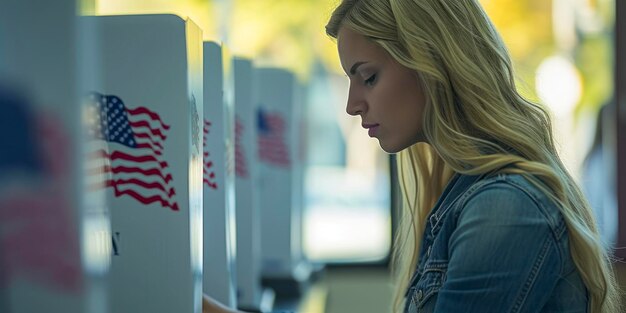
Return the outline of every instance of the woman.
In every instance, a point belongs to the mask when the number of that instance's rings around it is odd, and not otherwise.
[[[336,39],[342,65],[350,80],[347,113],[361,118],[370,136],[377,138],[383,150],[398,154],[401,182],[406,206],[400,230],[396,237],[394,268],[396,278],[394,304],[394,312],[619,312],[619,296],[609,257],[602,247],[589,205],[560,160],[554,145],[549,114],[544,108],[523,98],[516,90],[510,59],[502,41],[477,0],[344,0],[334,11],[326,28],[327,34]]]

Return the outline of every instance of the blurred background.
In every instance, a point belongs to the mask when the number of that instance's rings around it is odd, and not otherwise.
[[[325,35],[324,26],[338,0],[181,0],[176,1],[152,0],[81,0],[81,11],[85,14],[105,15],[109,14],[172,13],[190,17],[204,30],[204,39],[222,41],[235,53],[253,58],[258,64],[282,67],[292,70],[307,87],[307,146],[305,178],[304,247],[306,257],[317,262],[348,265],[328,274],[329,286],[327,312],[347,312],[348,305],[362,302],[363,308],[358,312],[381,312],[389,295],[387,288],[387,263],[391,249],[392,227],[389,156],[383,153],[375,140],[369,138],[361,127],[359,119],[345,115],[348,81],[341,69],[334,42]],[[572,174],[583,186],[595,210],[605,242],[609,246],[615,244],[617,236],[617,222],[615,126],[611,118],[601,118],[602,114],[614,117],[614,58],[615,0],[480,0],[482,4],[503,37],[513,59],[520,91],[529,99],[543,103],[552,109],[560,152]]]
[[[256,65],[277,67],[291,70],[305,87],[307,121],[303,139],[306,143],[304,181],[303,244],[305,256],[314,263],[327,265],[326,273],[298,305],[301,313],[384,312],[389,305],[391,292],[388,268],[395,222],[392,213],[392,159],[380,149],[376,140],[368,137],[358,118],[345,114],[348,81],[339,64],[335,42],[325,35],[324,27],[338,0],[78,0],[78,13],[84,15],[104,15],[168,13],[190,18],[202,29],[204,39],[224,43],[233,54],[253,59]],[[615,92],[615,50],[616,0],[480,0],[508,46],[516,71],[518,87],[527,98],[544,104],[552,110],[560,153],[571,173],[582,186],[593,207],[605,245],[611,249],[616,246],[618,237],[617,176],[617,136]]]
[[[303,0],[80,0],[81,14],[110,15],[119,14],[171,13],[189,17],[203,29],[204,39],[222,42],[235,54],[255,59],[256,64],[286,68],[296,73],[299,80],[307,86],[307,126],[306,185],[305,250],[308,258],[326,262],[372,262],[386,259],[389,253],[391,238],[389,159],[360,126],[360,121],[345,114],[348,81],[341,69],[334,41],[325,35],[324,26],[338,0]],[[518,87],[527,98],[544,103],[553,111],[561,154],[571,172],[581,183],[585,183],[585,160],[594,161],[587,154],[593,144],[599,110],[612,101],[614,86],[613,42],[615,17],[615,0],[481,0],[482,4],[503,37],[513,59],[518,79]]]

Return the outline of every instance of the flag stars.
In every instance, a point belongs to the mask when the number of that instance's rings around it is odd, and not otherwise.
[[[103,96],[99,98],[96,98],[92,95],[95,99],[89,109],[100,114],[94,114],[98,117],[92,124],[95,135],[112,142],[116,142],[128,146],[134,146],[138,143],[134,139],[133,129],[129,123],[126,108],[122,100],[114,96]]]

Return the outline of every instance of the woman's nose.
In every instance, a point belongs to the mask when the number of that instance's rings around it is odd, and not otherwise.
[[[354,116],[362,114],[366,109],[366,103],[364,98],[360,96],[356,90],[351,86],[350,87],[346,108],[347,114]]]

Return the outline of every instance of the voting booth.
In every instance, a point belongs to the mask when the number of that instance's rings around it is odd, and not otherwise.
[[[234,93],[233,69],[232,60],[226,48],[214,42],[204,42],[204,133],[203,176],[204,214],[204,273],[203,288],[204,292],[220,302],[232,308],[237,308],[236,287],[236,272],[235,257],[236,253],[235,192],[235,111],[233,99]]]
[[[103,190],[111,216],[112,252],[108,291],[110,312],[201,312],[202,280],[202,127],[203,106],[202,85],[202,31],[191,21],[172,15],[130,15],[125,16],[93,16],[81,18],[81,27],[94,30],[93,42],[98,48],[93,50],[100,63],[95,67],[98,77],[84,97],[89,140],[88,145],[88,168],[93,169],[86,178],[91,190]]]
[[[302,247],[301,166],[299,134],[300,127],[298,123],[301,109],[297,97],[300,93],[298,84],[294,75],[286,70],[271,68],[258,68],[255,73],[258,82],[257,95],[257,132],[260,175],[259,185],[261,221],[262,276],[265,283],[275,289],[278,294],[298,295],[311,273],[310,264],[303,258]]]
[[[238,307],[243,310],[266,312],[272,309],[275,295],[272,289],[261,287],[261,234],[259,180],[257,132],[257,109],[254,97],[257,83],[253,74],[253,65],[251,60],[243,58],[234,58],[235,101],[235,155],[236,197],[237,251],[237,285]]]
[[[0,116],[0,312],[15,313],[46,312],[106,312],[106,306],[96,306],[106,300],[101,283],[108,269],[110,241],[107,227],[108,219],[101,203],[87,201],[81,178],[83,173],[81,111],[77,95],[79,65],[76,58],[76,1],[62,1],[46,2],[27,0],[7,0],[0,2]],[[81,232],[90,232],[91,236],[81,236]]]

